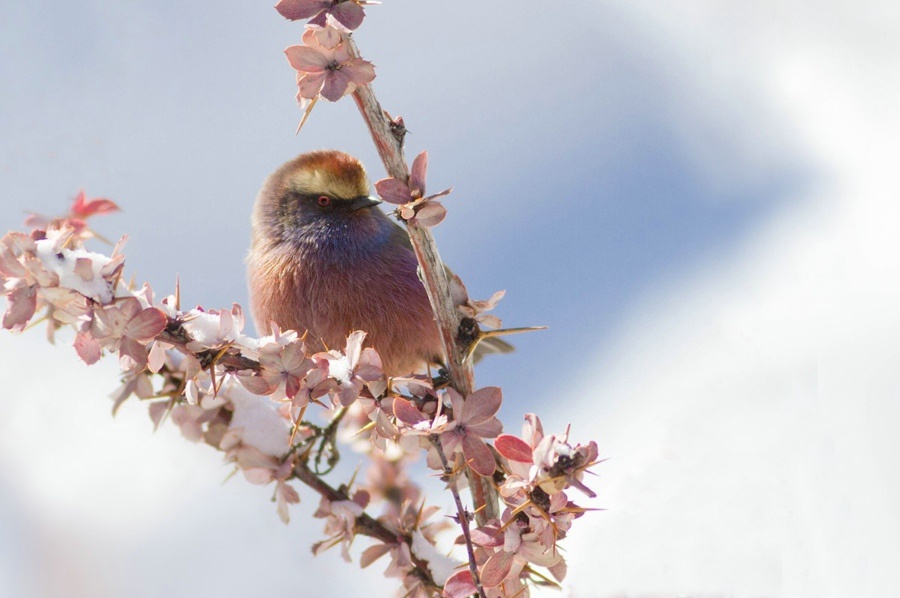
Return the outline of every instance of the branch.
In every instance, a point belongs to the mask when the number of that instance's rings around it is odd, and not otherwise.
[[[392,531],[382,523],[368,514],[364,513],[356,518],[355,532],[391,545],[403,543],[411,546],[412,539],[409,535]],[[332,487],[310,470],[305,462],[298,462],[293,469],[294,477],[326,499],[332,502],[352,500],[347,492]],[[411,552],[411,558],[416,570],[415,574],[427,585],[433,587],[440,587],[433,578],[428,564]]]
[[[420,276],[434,312],[444,346],[447,362],[446,367],[452,386],[464,396],[470,395],[475,388],[472,360],[465,359],[468,343],[464,346],[458,342],[461,317],[451,295],[448,273],[441,260],[434,237],[428,228],[406,223],[406,227],[420,267]],[[395,135],[393,123],[382,108],[370,84],[357,87],[353,95],[361,114],[369,129],[378,152],[389,176],[405,182],[409,181],[409,171],[403,152],[402,136]],[[481,525],[500,516],[498,496],[492,481],[467,469],[466,473],[475,506],[476,521]],[[360,56],[356,44],[350,38],[351,50],[354,56]]]

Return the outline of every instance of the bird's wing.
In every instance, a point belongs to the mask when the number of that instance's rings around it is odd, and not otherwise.
[[[391,219],[393,226],[390,236],[389,244],[401,246],[413,251],[413,248],[408,233],[401,225]]]
[[[514,346],[507,342],[497,337],[489,337],[481,340],[475,349],[473,356],[474,361],[477,362],[486,355],[491,354],[509,353],[515,350]],[[412,251],[412,245],[406,230],[394,221],[394,227],[391,233],[390,243],[405,247]],[[452,271],[445,265],[448,276],[453,277]]]

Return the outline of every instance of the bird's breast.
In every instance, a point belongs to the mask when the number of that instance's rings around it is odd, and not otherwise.
[[[411,249],[385,242],[370,243],[368,247],[340,248],[334,241],[265,251],[252,251],[248,263],[252,312],[259,332],[269,332],[269,322],[276,322],[281,328],[307,332],[307,342],[313,350],[343,348],[347,335],[354,330],[367,331],[367,344],[374,346],[381,356],[386,371],[395,375],[408,373],[424,362],[441,356],[440,339],[427,296],[416,272],[417,263]]]

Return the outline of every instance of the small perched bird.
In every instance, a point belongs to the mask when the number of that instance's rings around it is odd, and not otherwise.
[[[282,165],[264,182],[253,209],[251,247],[247,260],[252,314],[259,332],[267,331],[272,320],[282,328],[307,333],[307,344],[314,350],[343,347],[350,332],[357,330],[367,331],[366,344],[375,348],[381,357],[384,371],[389,375],[403,375],[444,360],[440,334],[424,287],[417,275],[417,262],[406,231],[376,207],[381,201],[370,196],[370,184],[360,161],[340,151],[318,151],[304,154]],[[480,344],[475,354],[512,351],[512,346],[497,338],[489,338]]]

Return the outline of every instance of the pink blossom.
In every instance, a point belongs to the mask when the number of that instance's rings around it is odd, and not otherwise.
[[[532,565],[553,568],[563,559],[553,543],[548,546],[542,542],[539,534],[533,530],[529,523],[528,517],[522,514],[514,516],[508,508],[502,516],[503,525],[498,530],[502,530],[503,547],[492,554],[482,568],[482,581],[485,587],[492,588],[500,586],[505,580],[518,578],[526,565]]]
[[[361,2],[354,0],[280,0],[275,7],[280,14],[290,20],[310,19],[309,24],[321,27],[325,27],[328,22],[335,23],[349,31],[357,29],[363,21],[365,15]]]
[[[268,392],[257,392],[265,388],[252,386],[247,389],[262,395],[277,392],[275,399],[283,398],[294,399],[298,394],[308,373],[315,365],[313,361],[306,356],[305,347],[301,341],[295,341],[286,345],[277,353],[266,353],[260,356],[259,361],[262,369],[257,379],[261,379],[269,388]],[[304,405],[307,400],[307,395],[302,395]],[[241,377],[242,382],[247,386],[247,381]]]
[[[392,409],[395,417],[406,426],[410,433],[420,435],[440,434],[449,428],[450,421],[448,416],[442,413],[443,402],[437,401],[437,409],[432,417],[415,407],[411,401],[401,397],[395,397],[392,401]]]
[[[25,285],[23,284],[6,293],[8,305],[7,310],[3,317],[2,324],[4,328],[17,332],[22,331],[33,316],[37,307],[37,285]]]
[[[334,47],[329,47],[321,42],[321,35],[309,28],[302,37],[303,45],[288,46],[285,53],[292,67],[297,70],[298,101],[310,100],[320,95],[331,101],[336,101],[345,95],[354,91],[357,86],[368,84],[376,77],[372,63],[351,55],[349,42],[342,38]]]
[[[376,182],[375,186],[378,193],[384,201],[394,204],[399,204],[398,212],[400,217],[414,225],[433,227],[440,223],[446,216],[446,210],[442,204],[433,200],[451,193],[452,187],[431,196],[425,196],[425,181],[427,170],[427,152],[423,151],[414,159],[408,183],[395,178],[387,178]]]
[[[385,388],[385,376],[382,370],[381,359],[373,348],[361,347],[367,333],[360,331],[354,331],[348,336],[347,341],[343,354],[336,351],[329,351],[316,354],[312,358],[323,372],[327,372],[327,376],[332,385],[328,388],[329,394],[335,395],[341,405],[348,406],[358,398],[364,386],[371,384],[381,389]]]
[[[198,405],[182,404],[174,407],[171,412],[170,417],[171,421],[180,429],[183,436],[188,440],[192,442],[200,442],[203,438],[204,433],[203,424],[209,419],[212,414]]]
[[[450,278],[451,294],[456,305],[463,316],[472,318],[481,324],[493,328],[499,328],[502,324],[500,319],[493,315],[484,313],[495,308],[500,299],[504,297],[506,291],[501,291],[495,292],[487,301],[470,299],[466,288],[459,276],[453,274]]]
[[[27,234],[10,232],[0,242],[0,273],[6,281],[2,289],[8,303],[2,322],[4,328],[17,332],[22,331],[33,316],[38,307],[38,288],[58,284],[58,277],[45,272],[36,256],[37,246],[34,239]]]
[[[119,356],[123,369],[142,369],[147,365],[148,357],[146,345],[166,328],[167,319],[161,310],[152,307],[142,308],[140,301],[134,297],[128,297],[114,304],[95,310],[91,330],[92,336],[103,346],[119,352]]]
[[[548,494],[552,494],[570,486],[574,486],[591,498],[597,495],[581,482],[586,469],[597,463],[598,449],[596,442],[592,441],[587,445],[577,445],[573,447],[566,442],[568,433],[561,437],[554,435],[545,437],[534,451],[534,460],[541,472],[539,479],[540,485]]]
[[[82,189],[75,199],[70,209],[70,213],[74,216],[81,218],[87,218],[93,215],[100,215],[120,211],[119,206],[114,202],[110,200],[102,198],[97,198],[90,200],[86,200],[86,194]]]
[[[83,190],[78,193],[69,209],[69,213],[62,217],[52,218],[37,214],[30,214],[25,222],[26,226],[47,231],[55,229],[56,230],[69,229],[75,240],[80,243],[97,235],[88,229],[86,219],[94,215],[102,215],[121,210],[117,204],[110,200],[102,198],[87,200]]]
[[[366,488],[375,499],[384,500],[387,504],[387,515],[400,518],[404,505],[419,503],[421,496],[421,489],[409,479],[403,462],[388,460],[376,453],[370,456],[371,463],[366,472]]]
[[[336,545],[341,544],[341,554],[345,561],[350,562],[349,545],[355,536],[356,521],[358,517],[362,515],[369,501],[369,496],[367,492],[360,490],[353,495],[352,500],[331,501],[323,496],[314,517],[326,519],[325,532],[328,538],[313,545],[313,553],[318,554]]]
[[[596,443],[592,441],[587,445],[570,446],[567,442],[569,434],[544,436],[540,420],[533,414],[528,414],[523,429],[525,440],[509,435],[501,435],[496,439],[495,448],[509,462],[507,479],[499,491],[508,498],[521,489],[531,493],[537,486],[550,495],[560,492],[568,486],[574,486],[590,497],[595,497],[594,493],[581,482],[586,470],[597,462],[598,450]]]
[[[125,374],[122,385],[109,396],[113,401],[112,413],[115,415],[120,405],[130,396],[134,394],[141,399],[149,399],[154,395],[154,391],[152,383],[146,371],[130,371]]]
[[[496,387],[485,387],[474,392],[463,399],[459,393],[451,388],[445,389],[453,408],[453,420],[440,437],[445,453],[450,455],[456,452],[462,452],[468,466],[481,476],[491,476],[496,466],[493,454],[484,442],[482,438],[496,438],[502,431],[502,424],[495,416],[501,406],[502,398],[501,390]]]
[[[242,431],[238,429],[231,429],[223,435],[219,448],[226,451],[226,459],[237,464],[248,481],[253,484],[264,485],[276,481],[275,496],[278,515],[285,524],[289,522],[288,505],[300,503],[300,496],[292,486],[286,482],[292,477],[295,460],[293,455],[283,459],[265,453],[258,449],[243,442],[242,437]]]

